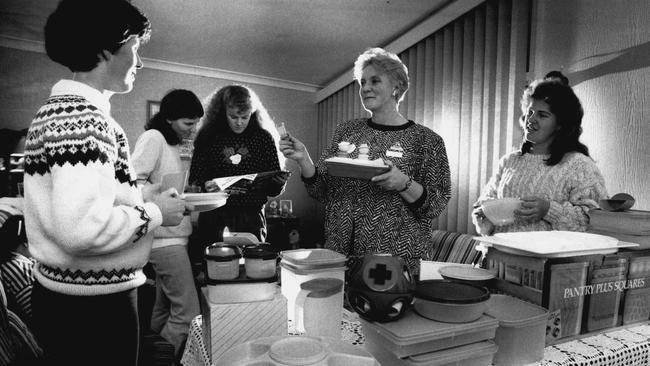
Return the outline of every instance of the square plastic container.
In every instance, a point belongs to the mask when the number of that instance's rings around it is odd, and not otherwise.
[[[497,350],[497,345],[491,341],[484,341],[438,351],[411,356],[404,358],[399,358],[380,345],[368,341],[364,345],[367,351],[373,355],[381,365],[400,366],[488,366],[492,365],[493,357]]]
[[[364,319],[360,319],[367,342],[379,345],[397,358],[404,358],[409,356],[437,351],[486,340],[493,339],[498,326],[498,320],[492,317],[484,315],[476,321],[465,323],[448,323],[431,320],[420,316],[413,311],[409,309],[399,321],[383,323],[371,322]]]
[[[317,278],[335,278],[345,282],[345,272],[346,268],[345,264],[347,259],[344,255],[328,249],[316,248],[312,249],[301,249],[282,251],[280,254],[281,260],[280,265],[281,269],[280,278],[282,294],[287,298],[287,312],[289,321],[294,321],[295,313],[295,306],[296,298],[300,289],[300,284],[309,280]],[[340,303],[343,304],[343,290],[336,296],[340,296]]]
[[[495,294],[491,296],[487,313],[499,320],[495,339],[498,349],[494,357],[494,365],[511,365],[515,366],[535,362],[543,359],[544,355],[546,325],[548,314],[547,310],[531,303],[506,295]]]

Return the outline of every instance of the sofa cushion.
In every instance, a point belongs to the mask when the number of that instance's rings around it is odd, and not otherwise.
[[[456,263],[468,263],[473,264],[477,262],[481,256],[481,252],[475,249],[478,242],[474,240],[472,235],[446,231],[442,230],[433,230],[432,235],[432,243],[426,248],[425,253],[422,259],[425,260]]]

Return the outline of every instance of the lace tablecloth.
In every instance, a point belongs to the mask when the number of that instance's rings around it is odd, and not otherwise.
[[[650,325],[646,322],[626,328],[619,328],[600,334],[586,337],[546,347],[544,353],[544,360],[528,366],[563,366],[567,365],[576,366],[650,366]],[[202,333],[202,319],[200,315],[192,321],[186,347],[181,362],[185,366],[211,366],[209,354],[204,344]],[[354,345],[362,346],[364,342],[364,337],[360,323],[355,313],[344,311],[342,322],[342,339]],[[292,334],[291,325],[289,323],[289,334]]]
[[[202,316],[200,315],[192,320],[189,333],[185,349],[180,363],[185,366],[206,366],[211,365],[210,361],[210,356],[204,343],[204,339],[202,333]],[[341,336],[343,341],[362,347],[365,338],[361,330],[361,326],[357,314],[344,309],[343,312],[341,326]],[[294,328],[289,321],[288,328],[288,335],[296,335]]]

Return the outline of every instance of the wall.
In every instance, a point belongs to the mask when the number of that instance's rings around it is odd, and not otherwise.
[[[605,178],[609,195],[624,191],[636,198],[635,209],[650,210],[650,116],[650,16],[650,2],[646,0],[536,0],[533,13],[532,64],[530,78],[542,77],[548,70],[562,70],[569,78],[585,109],[583,141],[590,149],[591,154],[598,164]]]
[[[67,69],[53,62],[43,53],[0,47],[0,80],[3,90],[0,96],[0,128],[20,129],[28,127],[36,111],[48,96],[52,85],[61,78],[68,78],[72,75]],[[111,98],[113,117],[123,126],[132,148],[141,133],[146,119],[146,100],[160,100],[167,91],[173,88],[185,88],[193,91],[203,100],[214,90],[233,81],[158,70],[148,69],[146,67],[138,72],[133,92],[121,95],[117,94]],[[263,103],[276,123],[285,122],[287,129],[307,145],[310,150],[316,150],[316,106],[313,102],[313,92],[308,92],[248,83],[259,95]],[[301,242],[307,245],[320,241],[321,224],[316,213],[316,202],[307,195],[300,179],[299,171],[294,162],[290,161],[286,165],[293,173],[285,191],[278,199],[289,199],[293,201],[293,210],[295,215],[301,217]]]

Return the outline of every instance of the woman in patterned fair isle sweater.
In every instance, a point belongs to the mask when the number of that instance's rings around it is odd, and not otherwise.
[[[360,86],[360,95],[364,108],[371,113],[372,118],[361,118],[341,123],[336,127],[332,141],[322,154],[318,162],[314,164],[304,144],[291,135],[283,136],[280,146],[285,156],[296,161],[300,167],[303,180],[310,195],[326,205],[325,231],[326,237],[325,246],[348,256],[358,256],[368,253],[387,253],[402,257],[414,274],[419,273],[419,260],[425,251],[425,245],[431,242],[432,221],[444,210],[450,197],[450,172],[444,143],[441,137],[428,128],[407,119],[398,112],[398,106],[409,86],[407,68],[396,55],[379,48],[373,48],[360,55],[355,63],[354,74]],[[344,141],[359,145],[366,143],[369,147],[368,159],[384,159],[390,167],[389,171],[366,180],[328,175],[324,160],[337,155],[338,143]],[[358,149],[350,154],[351,159],[358,157]]]
[[[139,343],[139,326],[137,308],[137,287],[146,282],[142,267],[146,264],[152,244],[154,229],[161,225],[178,225],[183,217],[184,204],[174,189],[144,197],[136,184],[136,176],[131,164],[127,137],[122,128],[111,116],[109,98],[115,93],[127,93],[132,90],[136,72],[142,65],[138,53],[139,45],[148,38],[150,27],[148,19],[127,0],[62,0],[48,19],[45,28],[45,47],[49,57],[73,71],[72,80],[61,80],[54,85],[50,96],[36,114],[28,132],[25,148],[25,223],[30,252],[37,262],[34,272],[36,280],[32,292],[32,322],[34,335],[44,350],[44,365],[137,365]]]
[[[589,157],[588,148],[579,141],[583,112],[580,101],[561,73],[550,73],[547,78],[534,81],[524,90],[521,100],[522,116],[520,123],[525,132],[520,150],[507,154],[500,159],[497,169],[487,184],[475,205],[472,215],[477,231],[483,235],[490,235],[496,232],[562,230],[575,231],[586,231],[588,223],[587,210],[597,207],[599,200],[607,197],[604,179],[594,161]],[[483,201],[506,197],[518,197],[522,199],[521,207],[515,211],[516,222],[506,226],[496,226],[486,218],[480,206]]]
[[[194,151],[191,164],[189,182],[209,191],[215,189],[209,181],[216,178],[280,170],[284,165],[284,159],[278,151],[279,134],[272,120],[256,94],[250,88],[239,85],[230,85],[222,88],[209,97],[209,101],[194,143]],[[198,245],[191,244],[190,255],[193,263],[200,261],[204,247],[223,240],[223,231],[226,226],[232,232],[246,232],[254,234],[262,243],[266,237],[266,220],[264,214],[264,206],[268,198],[281,194],[287,181],[286,176],[278,175],[265,184],[238,194],[230,194],[227,204],[215,210],[203,212],[199,214],[196,238]]]

